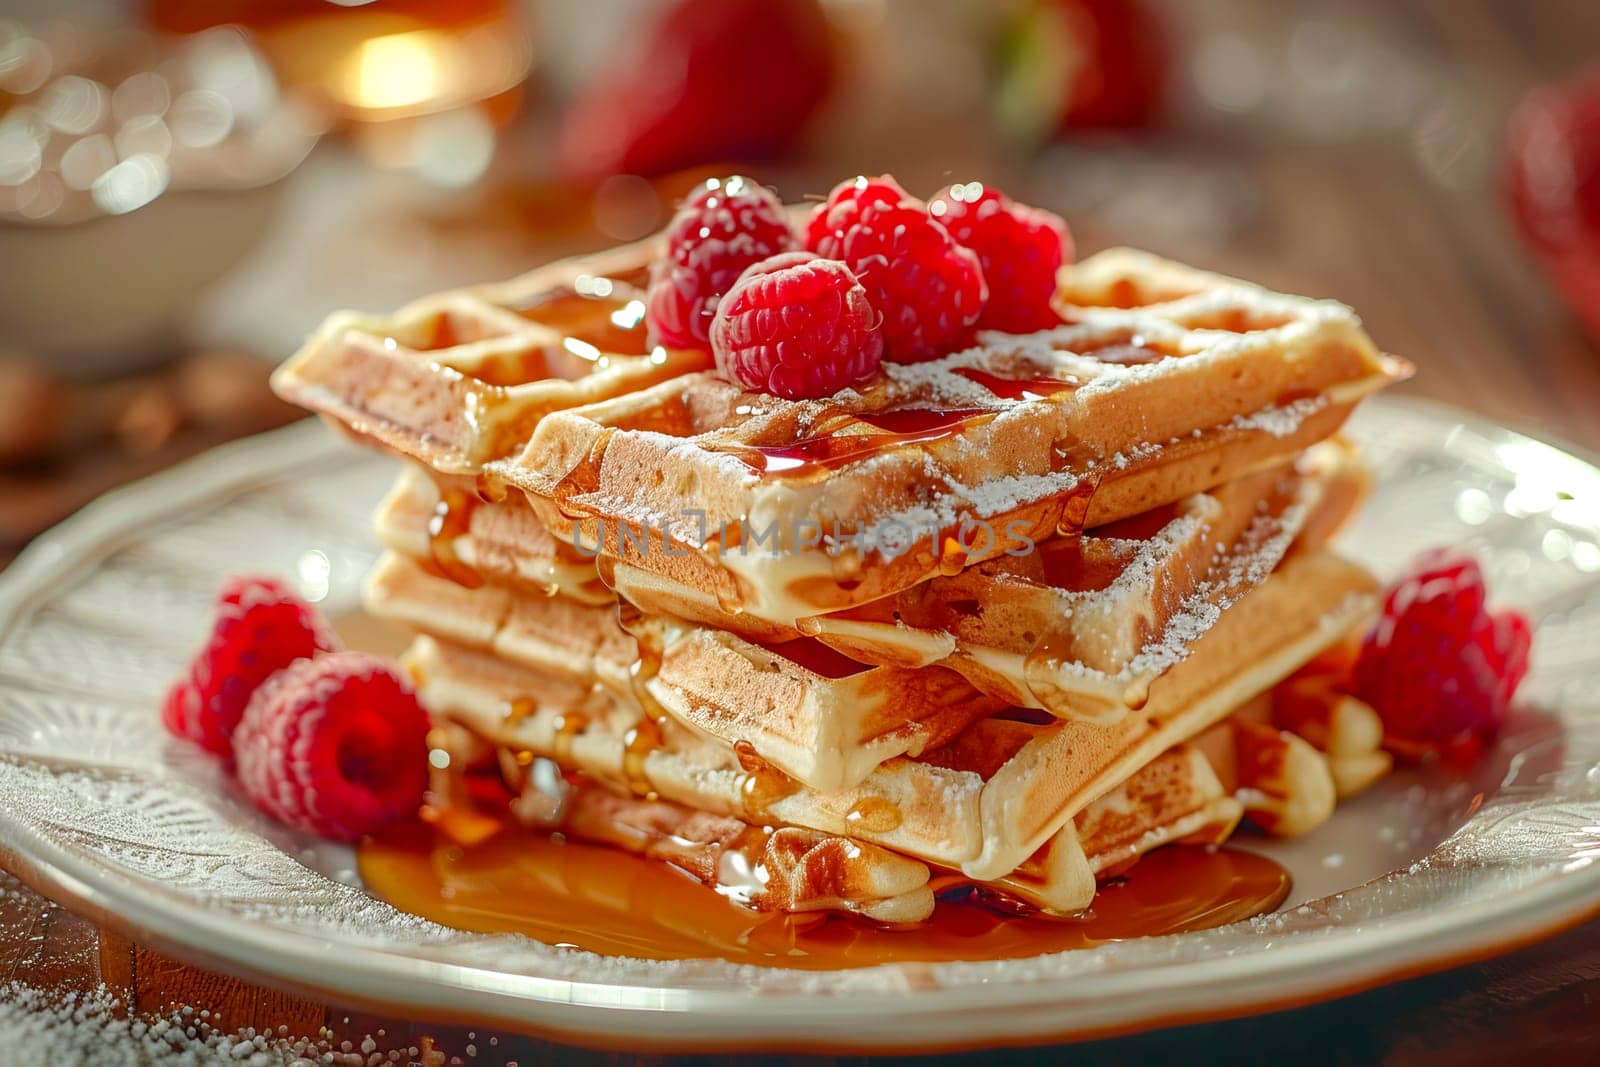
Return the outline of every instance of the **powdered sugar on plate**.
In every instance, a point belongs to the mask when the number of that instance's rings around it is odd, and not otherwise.
[[[101,1067],[201,1067],[212,1065],[240,1067],[446,1067],[467,1062],[430,1046],[390,1046],[383,1035],[369,1035],[360,1041],[342,1040],[324,1028],[315,1036],[292,1035],[286,1026],[265,1034],[252,1028],[229,1030],[208,1011],[185,1006],[160,1014],[132,1014],[123,998],[103,987],[85,993],[40,988],[15,981],[0,984],[0,1047],[5,1048],[6,1062],[17,1064],[91,1064]]]

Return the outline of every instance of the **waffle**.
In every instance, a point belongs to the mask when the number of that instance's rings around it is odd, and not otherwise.
[[[1188,657],[1153,683],[1146,709],[1111,726],[1073,720],[1037,722],[1030,715],[981,717],[949,741],[916,757],[885,760],[853,788],[827,792],[801,786],[749,750],[711,738],[667,715],[654,720],[619,701],[609,701],[607,729],[593,731],[595,690],[578,685],[559,695],[536,674],[497,657],[459,650],[454,660],[435,662],[413,657],[425,701],[459,718],[471,714],[473,730],[508,746],[548,755],[561,764],[631,789],[702,810],[767,823],[801,826],[881,845],[986,881],[1010,874],[1091,801],[1126,779],[1169,747],[1194,737],[1250,698],[1267,689],[1363,619],[1372,607],[1372,582],[1360,569],[1321,551],[1295,557],[1221,616]],[[450,666],[472,656],[470,673]]]
[[[797,631],[763,627],[758,638],[769,644],[808,635],[862,663],[913,668],[936,663],[957,671],[988,696],[1062,716],[1114,721],[1142,704],[1150,683],[1177,660],[1228,604],[1258,583],[1277,565],[1292,543],[1309,548],[1321,544],[1352,510],[1364,489],[1365,477],[1347,445],[1330,441],[1316,447],[1292,467],[1259,472],[1143,515],[1077,536],[1050,539],[1028,554],[1001,557],[849,611],[799,620]],[[616,565],[609,575],[617,594],[647,611],[690,618],[739,632],[739,617],[724,618],[714,604],[639,567]]]
[[[1039,553],[1067,566],[1007,558],[940,579],[855,615],[820,619],[816,638],[789,632],[757,642],[733,632],[629,612],[631,634],[648,653],[646,672],[611,610],[494,587],[469,589],[429,574],[426,538],[418,528],[432,487],[408,474],[380,512],[378,526],[386,544],[408,548],[413,556],[385,558],[369,582],[369,611],[585,686],[600,685],[643,708],[642,702],[728,744],[741,741],[784,773],[823,793],[858,785],[883,760],[936,747],[975,719],[1013,705],[1040,707],[1036,691],[1059,713],[1111,723],[1142,702],[1151,682],[1180,658],[1227,604],[1261,581],[1297,535],[1302,549],[1315,547],[1350,506],[1358,479],[1346,447],[1329,442],[1295,468],[1246,477],[1131,524],[1044,546]],[[479,506],[477,514],[529,517],[527,510],[507,502]],[[617,568],[613,581],[624,596],[655,607]],[[1052,654],[1044,672],[1029,670],[1035,645]],[[463,558],[487,555],[469,535],[461,539]],[[502,518],[474,519],[474,526],[501,526]],[[1043,580],[1072,578],[1067,588]]]
[[[337,312],[273,375],[273,388],[285,399],[322,414],[343,430],[447,474],[474,476],[484,463],[514,454],[528,439],[541,417],[552,411],[616,398],[710,366],[708,353],[648,348],[644,338],[642,285],[656,244],[644,241],[600,255],[554,263],[508,282],[444,293],[420,300],[387,317]]]
[[[445,473],[528,489],[555,533],[595,546],[609,531],[612,554],[715,597],[729,610],[791,626],[799,618],[863,603],[1057,530],[1108,523],[1210,487],[1244,471],[1281,460],[1334,431],[1358,399],[1410,370],[1376,351],[1344,306],[1287,296],[1127,250],[1103,252],[1064,271],[1060,298],[1071,325],[1027,337],[984,334],[981,346],[928,364],[887,366],[878,380],[825,401],[791,402],[741,391],[708,375],[706,354],[646,347],[640,286],[655,245],[647,242],[542,268],[514,281],[428,297],[389,317],[336,314],[273,377],[280,395],[322,414],[349,432]],[[728,551],[713,551],[683,512],[692,507],[740,541]],[[629,523],[667,531],[686,555],[621,537]],[[958,541],[963,518],[990,522],[995,536]],[[906,552],[888,551],[902,533],[911,539]],[[796,546],[823,533],[843,540]]]
[[[942,889],[966,883],[1064,915],[1088,906],[1097,882],[1170,840],[1223,841],[1243,817],[1273,834],[1303,833],[1388,769],[1375,714],[1302,668],[1366,619],[1376,600],[1370,577],[1323,546],[1362,490],[1346,447],[1330,439],[1359,400],[1411,370],[1375,349],[1347,307],[1280,294],[1128,250],[1107,251],[1061,271],[1056,303],[1064,324],[1026,337],[981,333],[974,347],[922,364],[886,364],[871,380],[822,400],[790,401],[743,391],[711,374],[709,355],[648,345],[642,291],[657,242],[539,269],[511,282],[440,294],[385,317],[336,314],[274,376],[274,388],[362,441],[415,461],[380,507],[376,530],[388,550],[368,584],[369,609],[419,632],[406,658],[448,756],[444,779],[490,771],[512,787],[511,811],[525,821],[671,862],[725,893],[767,909],[848,911],[888,923],[924,919]]]
[[[486,503],[462,480],[431,476],[418,466],[408,465],[378,508],[373,525],[383,546],[468,589],[487,582],[524,592],[559,597],[585,605],[611,605],[616,599],[600,580],[594,563],[552,535],[531,510],[508,502]]]
[[[548,414],[519,457],[487,464],[490,476],[527,492],[556,535],[713,596],[726,611],[783,623],[864,603],[1035,540],[1129,517],[1293,454],[1336,430],[1357,400],[1409,372],[1405,364],[1378,353],[1345,306],[1287,296],[1124,249],[1095,256],[1062,272],[1068,326],[1024,337],[984,334],[978,347],[921,365],[886,364],[878,378],[825,400],[794,402],[744,392],[710,374],[680,375],[648,389]],[[961,536],[962,523],[982,520],[990,529]]]
[[[497,587],[465,588],[433,575],[414,561],[392,554],[381,561],[368,580],[367,604],[372,614],[506,660],[583,690],[598,687],[639,711],[667,712],[704,735],[746,744],[761,757],[815,789],[832,791],[856,784],[886,759],[919,753],[944,742],[976,718],[1002,710],[1006,702],[980,693],[957,674],[944,669],[865,668],[810,638],[799,638],[770,646],[757,645],[729,633],[657,619],[641,620],[636,628],[656,650],[654,670],[642,675],[636,639],[619,626],[616,608],[587,607],[555,598],[521,596]]]
[[[756,828],[744,817],[708,813],[660,798],[625,795],[614,771],[584,746],[552,747],[543,755],[505,744],[506,729],[496,729],[499,746],[466,727],[453,725],[447,735],[453,773],[483,762],[488,754],[515,795],[539,794],[537,824],[674,863],[727,894],[757,907],[790,911],[843,910],[890,922],[917,921],[932,907],[927,866],[864,841],[792,827]],[[1271,833],[1292,834],[1311,829],[1332,814],[1335,792],[1326,763],[1306,741],[1240,715],[1228,717],[1195,740],[1164,752],[1087,806],[1014,871],[982,885],[1050,912],[1069,915],[1089,905],[1098,879],[1117,873],[1149,850],[1177,840],[1221,843],[1244,816]],[[532,684],[504,662],[422,638],[409,655],[411,667],[435,692],[442,686],[452,714],[469,723],[492,722],[505,693]],[[584,737],[628,744],[616,721],[585,719]],[[597,776],[532,773],[558,749],[566,763]],[[942,870],[932,880],[943,889],[969,879]],[[575,712],[546,713],[565,720]]]

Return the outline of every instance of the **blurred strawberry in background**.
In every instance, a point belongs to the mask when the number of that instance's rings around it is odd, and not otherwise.
[[[1557,287],[1596,343],[1600,343],[1600,67],[1567,83],[1538,90],[1528,96],[1514,114],[1508,127],[1506,189],[1513,212],[1528,242],[1543,261]]]
[[[561,121],[557,154],[557,169],[562,178],[588,183],[615,174],[654,175],[713,160],[748,160],[774,156],[791,147],[834,84],[837,67],[834,43],[827,20],[817,0],[679,0],[658,17],[635,50],[624,49],[617,62],[597,70]]]
[[[997,104],[1001,121],[1013,137],[1034,144],[1073,129],[1134,129],[1149,125],[1158,115],[1165,93],[1169,64],[1169,52],[1164,23],[1140,0],[1030,0],[1003,31],[999,49],[1000,83]]]

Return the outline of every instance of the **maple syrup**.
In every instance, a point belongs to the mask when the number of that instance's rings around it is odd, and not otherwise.
[[[834,469],[894,448],[948,439],[958,436],[977,420],[993,417],[994,411],[979,407],[955,408],[911,408],[856,414],[852,420],[874,428],[878,432],[844,433],[833,430],[786,445],[743,445],[734,453],[750,467],[763,474],[799,475]]]
[[[1086,550],[1084,540],[1080,538],[1053,539],[1040,545],[1032,562],[1040,581],[1052,588],[1074,592],[1087,592],[1103,589],[1112,583],[1124,568],[1125,559]]]
[[[656,725],[653,732],[647,727],[645,733],[639,735],[641,745],[646,742],[642,739],[654,737],[653,749],[661,744],[661,726],[669,721],[669,713],[650,690],[649,685],[659,673],[663,661],[664,651],[658,634],[646,624],[643,611],[626,599],[619,598],[617,612],[618,626],[634,638],[637,658],[629,668],[630,689],[646,720]],[[639,732],[637,726],[629,735],[631,739]]]
[[[781,642],[761,643],[761,647],[822,677],[837,680],[855,676],[870,669],[868,665],[856,661],[813,637],[800,637]]]
[[[1076,656],[1072,647],[1070,634],[1051,627],[1042,635],[1024,657],[1023,670],[1025,684],[1033,697],[1048,708],[1052,708],[1056,702],[1058,687],[1055,676],[1064,664],[1076,662]]]
[[[577,379],[609,365],[615,356],[656,358],[647,337],[643,293],[620,282],[603,296],[569,289],[546,291],[510,309],[520,316],[549,328],[558,336],[548,343],[496,354],[476,364],[475,377],[497,386],[519,385],[547,378]],[[608,279],[590,279],[594,283],[610,283]],[[467,336],[463,341],[477,340]]]
[[[941,537],[936,566],[938,573],[947,577],[957,576],[965,568],[970,552],[958,533],[948,534]]]
[[[1034,377],[1010,378],[975,368],[957,368],[954,372],[981,386],[999,398],[1017,401],[1027,401],[1043,399],[1078,387],[1078,382],[1052,377]]]
[[[482,576],[461,560],[456,552],[456,541],[469,531],[473,512],[479,500],[475,494],[455,486],[441,488],[440,498],[429,520],[427,528],[432,566],[439,574],[467,588],[479,588],[483,583]]]
[[[576,524],[590,516],[585,509],[573,505],[572,498],[591,490],[599,483],[599,473],[609,444],[616,431],[616,427],[603,427],[590,445],[584,458],[559,478],[550,493],[563,517]]]
[[[641,295],[628,286],[596,278],[593,282],[607,285],[606,295],[584,293],[573,290],[555,290],[540,294],[512,310],[523,317],[549,327],[580,344],[567,349],[571,354],[590,359],[589,351],[629,355],[646,355],[650,351],[645,328],[645,306]]]
[[[622,851],[510,827],[479,843],[464,847],[424,824],[406,824],[365,842],[359,852],[359,870],[368,890],[397,908],[455,928],[481,932],[516,932],[544,942],[598,953],[655,959],[721,958],[732,962],[817,970],[897,963],[1021,958],[1124,940],[1211,928],[1269,911],[1280,905],[1290,889],[1289,873],[1271,860],[1229,847],[1169,846],[1149,853],[1122,876],[1102,885],[1090,911],[1073,920],[1018,913],[963,885],[947,888],[928,922],[892,929],[835,912],[801,915],[750,911],[668,865]]]
[[[427,336],[422,345],[423,351],[435,351],[458,346],[474,339],[474,331],[463,331],[456,315],[446,312],[441,312],[432,318]]]
[[[745,605],[745,595],[737,577],[723,566],[716,566],[711,571],[713,593],[720,609],[729,615],[738,615],[743,613]]]
[[[508,486],[504,479],[488,471],[480,471],[476,476],[474,482],[474,493],[482,503],[495,504],[504,502],[509,494]]]
[[[1153,364],[1170,357],[1166,354],[1141,344],[1113,344],[1082,353],[1100,362],[1124,366],[1131,366]]]
[[[1075,538],[1082,534],[1087,525],[1090,509],[1101,482],[1100,474],[1081,475],[1072,488],[1061,497],[1061,510],[1057,518],[1055,532],[1060,537]]]
[[[740,791],[745,816],[751,822],[758,825],[767,822],[771,805],[797,791],[798,785],[794,780],[761,757],[751,742],[741,739],[733,743],[734,754],[743,772]]]
[[[657,794],[646,772],[646,762],[649,756],[663,745],[665,729],[670,729],[671,715],[648,687],[659,672],[665,655],[659,636],[644,623],[644,613],[629,601],[619,597],[617,615],[619,626],[634,638],[638,658],[629,668],[630,690],[643,714],[640,720],[624,734],[623,777],[629,789],[638,796],[654,800]],[[556,753],[558,761],[564,765],[571,765],[558,746]]]
[[[538,703],[534,698],[526,697],[519,697],[508,702],[503,713],[503,721],[507,727],[514,728],[533,716],[538,711]]]
[[[647,715],[624,734],[623,776],[628,788],[637,795],[649,799],[655,799],[656,794],[646,772],[646,762],[649,756],[662,746],[662,720]]]
[[[572,754],[573,744],[576,738],[586,730],[589,724],[586,716],[573,712],[564,712],[557,717],[552,724],[554,731],[551,751],[555,762],[562,767],[569,767],[573,765]]]
[[[898,828],[903,820],[900,810],[892,803],[881,797],[868,796],[856,801],[846,814],[845,819],[852,833],[865,832],[879,835],[889,833]]]

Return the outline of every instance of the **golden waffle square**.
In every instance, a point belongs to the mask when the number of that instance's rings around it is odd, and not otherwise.
[[[649,348],[645,341],[643,287],[654,242],[621,247],[601,255],[554,263],[506,283],[458,290],[422,299],[389,316],[336,313],[273,375],[273,388],[285,399],[322,414],[351,433],[450,474],[475,475],[484,462],[514,453],[527,441],[540,417],[550,411],[614,398],[711,365],[709,353]]]
[[[799,620],[799,630],[861,662],[909,668],[937,663],[956,670],[986,694],[1016,705],[1046,709],[1057,715],[1113,721],[1141,705],[1150,682],[1179,659],[1227,605],[1265,578],[1294,543],[1303,549],[1320,545],[1351,510],[1365,488],[1365,477],[1348,446],[1336,441],[1319,444],[1292,466],[1247,475],[1177,503],[1076,537],[1055,537],[1025,555],[1005,556],[927,582],[851,611]],[[718,613],[716,606],[647,571],[620,564],[612,570],[612,583],[622,597],[648,611],[701,619],[712,625],[739,623]],[[791,635],[779,629],[768,632],[765,641],[786,641]]]
[[[600,687],[620,698],[631,699],[633,691],[631,671],[638,658],[635,640],[618,625],[615,603],[588,604],[559,597],[520,594],[507,587],[488,585],[469,587],[430,572],[427,566],[391,552],[382,556],[366,580],[365,603],[370,615],[435,635],[463,646],[493,653],[584,691]]]
[[[423,468],[408,464],[373,518],[378,540],[388,549],[416,561],[429,570],[471,589],[486,582],[535,595],[554,596],[588,605],[615,605],[614,594],[602,583],[593,560],[580,556],[571,546],[553,536],[530,508],[507,501],[492,503],[481,500],[469,483],[426,473]]]
[[[821,401],[787,401],[742,391],[710,374],[681,375],[652,387],[548,414],[519,457],[488,464],[490,475],[527,492],[557,535],[714,596],[726,611],[783,623],[864,603],[1031,541],[1125,518],[1284,458],[1335,431],[1358,399],[1409,373],[1406,364],[1379,353],[1346,306],[1281,294],[1132,251],[1115,249],[1063,270],[1062,299],[1068,325],[1029,336],[981,335],[979,346],[923,364],[885,364],[879,377]],[[960,537],[962,524],[982,521],[989,529]]]
[[[954,672],[941,668],[911,669],[865,666],[807,637],[764,646],[725,632],[653,619],[640,624],[653,651],[643,670],[635,638],[620,628],[615,607],[595,607],[488,586],[472,590],[433,575],[415,562],[393,554],[382,559],[368,580],[367,605],[372,614],[509,661],[585,690],[598,686],[637,709],[670,714],[695,731],[730,746],[739,743],[813,788],[828,792],[856,784],[882,762],[941,744],[975,719],[1006,707],[1005,701],[985,696]]]
[[[1073,720],[1037,722],[1027,716],[979,718],[949,742],[914,759],[902,756],[882,763],[856,787],[825,793],[802,787],[761,760],[685,728],[674,719],[639,717],[627,732],[589,730],[592,712],[526,699],[538,676],[489,655],[463,652],[474,664],[471,673],[455,669],[437,644],[425,641],[413,650],[412,664],[426,703],[469,721],[474,731],[509,747],[528,750],[639,793],[759,823],[790,825],[866,840],[987,882],[1013,872],[1088,805],[1171,747],[1203,732],[1364,621],[1374,605],[1373,582],[1361,569],[1320,550],[1295,557],[1228,610],[1185,659],[1154,682],[1144,711],[1110,726]]]

